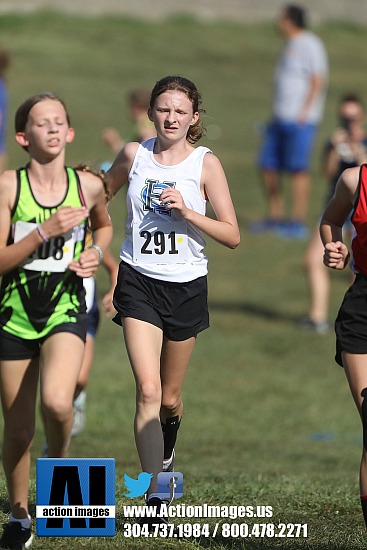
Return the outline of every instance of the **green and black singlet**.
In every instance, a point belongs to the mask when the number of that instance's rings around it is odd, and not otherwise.
[[[77,323],[79,314],[84,314],[86,310],[83,284],[83,280],[67,268],[70,261],[78,259],[85,246],[86,219],[66,234],[52,238],[42,244],[19,266],[3,276],[0,289],[0,327],[11,334],[29,340],[42,338],[58,325],[65,323]],[[36,200],[30,184],[26,167],[17,170],[17,195],[11,218],[12,223],[7,245],[18,241],[36,228],[37,224],[42,223],[63,206],[82,207],[85,203],[78,175],[71,167],[65,167],[67,178],[67,187],[64,197],[60,203],[54,206],[43,206]]]

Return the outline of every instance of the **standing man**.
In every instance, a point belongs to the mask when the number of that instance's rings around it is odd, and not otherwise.
[[[286,42],[277,62],[275,73],[275,91],[273,103],[273,119],[267,127],[259,159],[259,164],[268,202],[268,214],[266,219],[253,223],[250,229],[254,232],[275,231],[283,237],[292,238],[305,238],[308,233],[306,222],[310,189],[309,167],[311,155],[317,129],[322,117],[326,92],[328,69],[327,53],[321,40],[313,33],[306,29],[305,12],[300,6],[288,5],[282,11],[277,21],[278,27]],[[286,220],[280,179],[283,172],[290,173],[292,188],[292,208],[290,220]]]

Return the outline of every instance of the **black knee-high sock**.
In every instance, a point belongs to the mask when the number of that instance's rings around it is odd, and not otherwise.
[[[361,495],[360,497],[362,509],[362,511],[366,527],[367,530],[367,495]]]
[[[178,415],[176,416],[167,418],[166,423],[161,423],[164,439],[164,459],[166,460],[170,458],[171,456],[176,442],[178,429],[179,429],[181,420],[180,420]]]

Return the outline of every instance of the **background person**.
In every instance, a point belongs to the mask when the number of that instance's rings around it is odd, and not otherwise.
[[[87,328],[84,355],[82,365],[78,377],[74,395],[73,407],[74,411],[73,422],[71,432],[72,437],[78,435],[84,428],[86,420],[86,408],[87,396],[86,391],[93,362],[94,354],[95,342],[98,330],[100,318],[100,310],[98,300],[96,278],[94,276],[82,279],[86,294],[87,318]],[[109,248],[104,251],[103,259],[101,264],[108,273],[109,283],[109,290],[102,298],[101,302],[104,310],[107,316],[112,317],[116,312],[113,305],[113,294],[117,281],[118,265]],[[105,196],[107,203],[109,199],[108,193],[106,188],[104,172],[98,169],[94,169],[85,164],[80,164],[74,169],[94,174],[100,178],[105,188]],[[91,231],[88,231],[86,237],[86,247],[93,245],[93,236]]]
[[[82,364],[77,381],[74,397],[73,405],[74,413],[71,435],[76,436],[84,429],[86,420],[87,388],[94,357],[95,339],[96,341],[100,318],[100,307],[99,309],[97,286],[95,277],[90,277],[83,280],[84,285],[86,292],[87,316],[87,328],[85,348]],[[108,292],[102,298],[101,302],[105,313],[108,317],[112,317],[116,313],[113,304],[113,292],[117,283],[118,264],[108,248],[104,254],[103,260],[101,265],[105,268],[108,274],[110,285]]]
[[[286,39],[286,43],[278,59],[275,72],[275,89],[273,103],[273,118],[267,127],[259,156],[259,165],[267,201],[268,211],[267,218],[250,224],[250,230],[256,233],[275,231],[284,238],[305,238],[308,233],[306,222],[309,201],[310,187],[309,168],[312,151],[317,129],[323,114],[328,68],[327,54],[323,44],[319,37],[306,29],[306,15],[303,8],[293,5],[288,5],[281,12],[277,22],[279,30]],[[290,175],[292,190],[292,207],[290,221],[285,218],[284,202],[281,184],[281,177],[284,172]]]
[[[338,107],[339,125],[335,130],[326,144],[323,163],[324,173],[329,185],[326,204],[334,194],[336,184],[340,176],[345,169],[357,166],[367,161],[367,136],[364,128],[365,116],[364,108],[359,97],[354,94],[346,94],[341,99]],[[305,254],[305,265],[310,297],[310,306],[308,315],[301,320],[302,327],[310,328],[321,334],[329,331],[328,316],[330,285],[330,279],[328,271],[323,263],[323,245],[320,237],[318,224],[311,238]],[[344,228],[351,237],[351,225],[348,220]]]
[[[74,417],[71,432],[72,436],[78,435],[84,428],[86,420],[87,394],[87,388],[90,372],[93,364],[95,343],[98,331],[100,316],[100,310],[98,300],[98,289],[95,277],[89,277],[83,280],[86,293],[87,311],[87,334],[85,344],[83,360],[76,385],[73,404],[74,412]],[[105,314],[109,317],[113,317],[116,312],[113,306],[113,292],[116,286],[118,269],[118,264],[108,248],[103,255],[102,265],[107,271],[110,283],[110,288],[102,298],[101,303]]]
[[[102,130],[102,140],[110,149],[112,153],[117,154],[127,142],[134,141],[140,142],[152,138],[156,135],[153,125],[148,117],[148,113],[150,97],[150,90],[137,88],[131,91],[128,96],[129,115],[133,126],[124,140],[117,129],[113,127],[108,127]],[[106,162],[102,164],[102,168],[106,170],[110,167],[111,163]]]

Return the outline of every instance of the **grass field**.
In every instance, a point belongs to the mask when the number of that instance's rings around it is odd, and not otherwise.
[[[301,262],[307,242],[281,240],[271,236],[252,236],[246,230],[248,222],[264,215],[264,203],[255,164],[259,140],[257,129],[269,116],[273,62],[282,42],[270,24],[246,26],[226,23],[201,23],[189,18],[179,18],[157,24],[112,17],[97,20],[44,13],[24,16],[3,16],[0,20],[1,42],[13,55],[8,78],[11,104],[9,127],[9,165],[16,168],[27,160],[12,138],[14,109],[29,95],[45,89],[59,93],[67,102],[77,134],[67,153],[68,163],[105,160],[111,157],[99,138],[103,126],[117,125],[124,134],[129,130],[125,102],[126,92],[137,86],[151,87],[164,74],[180,73],[194,80],[203,93],[207,127],[211,130],[204,142],[220,157],[227,173],[242,232],[242,245],[234,252],[208,241],[211,329],[200,335],[184,388],[185,413],[177,447],[177,470],[184,473],[186,491],[181,501],[188,504],[272,505],[275,515],[267,522],[308,523],[308,539],[202,537],[196,540],[149,540],[149,548],[288,549],[363,549],[367,544],[359,505],[358,470],[362,434],[342,370],[333,362],[334,334],[320,336],[300,329],[296,321],[307,309],[307,290]],[[82,457],[115,457],[117,465],[117,535],[112,539],[36,539],[34,549],[119,548],[147,548],[146,539],[126,539],[121,529],[123,504],[130,504],[124,496],[123,473],[136,477],[140,471],[133,438],[134,385],[118,326],[103,317],[97,342],[95,361],[88,391],[88,419],[85,431],[71,442],[70,456]],[[315,224],[320,211],[326,188],[318,166],[323,141],[336,123],[336,106],[341,93],[351,90],[365,98],[365,29],[341,24],[317,28],[329,51],[331,72],[325,119],[320,130],[313,164],[313,190],[309,218],[310,227]],[[112,248],[116,256],[123,236],[124,198],[122,192],[110,206],[116,233]],[[331,322],[350,279],[347,273],[332,273]],[[8,506],[3,476],[0,485],[0,519],[6,522]],[[43,440],[42,425],[38,422],[32,458],[39,456]],[[106,289],[105,273],[98,274],[101,295]],[[34,513],[35,487],[33,471],[30,501]]]

